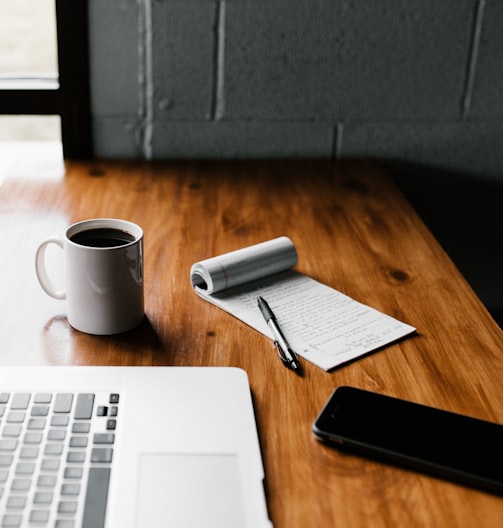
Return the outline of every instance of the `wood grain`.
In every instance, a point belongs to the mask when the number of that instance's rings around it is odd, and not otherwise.
[[[369,162],[334,163],[309,161],[254,162],[186,162],[146,163],[94,161],[85,163],[66,162],[64,171],[11,173],[0,187],[0,217],[2,314],[0,364],[145,365],[231,365],[246,369],[250,380],[266,474],[266,489],[270,516],[276,528],[387,526],[496,526],[503,517],[503,498],[338,452],[314,440],[310,425],[334,388],[344,383],[503,423],[503,334],[460,274],[380,166]],[[188,269],[199,260],[282,235],[292,238],[299,253],[299,270],[369,305],[417,327],[417,334],[328,373],[303,361],[305,376],[299,377],[281,366],[269,340],[192,293]],[[116,337],[92,337],[73,330],[66,323],[64,302],[48,298],[37,284],[34,271],[34,254],[38,243],[54,232],[61,233],[68,224],[90,217],[123,217],[140,224],[145,232],[145,289],[146,319],[138,329]]]

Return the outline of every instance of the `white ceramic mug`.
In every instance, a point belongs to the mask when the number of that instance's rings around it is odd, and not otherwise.
[[[128,221],[117,219],[99,218],[76,223],[67,228],[63,237],[53,235],[41,243],[36,252],[36,273],[41,286],[48,295],[57,299],[66,299],[68,320],[72,327],[86,333],[98,335],[109,335],[124,332],[138,325],[144,316],[143,273],[143,230],[137,225]],[[45,250],[51,244],[55,244],[63,249],[65,260],[65,289],[57,289],[49,277],[46,268]]]

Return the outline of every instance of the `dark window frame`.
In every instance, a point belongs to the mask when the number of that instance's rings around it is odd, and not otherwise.
[[[89,33],[88,10],[88,0],[55,0],[58,61],[59,75],[53,78],[39,78],[35,75],[30,79],[25,79],[20,83],[19,78],[2,79],[0,83],[0,115],[59,115],[61,119],[61,135],[64,158],[87,159],[92,157],[92,150],[88,37]]]

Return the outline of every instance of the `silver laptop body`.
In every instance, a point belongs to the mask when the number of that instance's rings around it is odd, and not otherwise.
[[[248,379],[245,371],[228,367],[22,367],[0,367],[0,526],[41,526],[99,528],[149,528],[164,527],[249,528],[272,527],[268,517],[263,485],[264,474]]]

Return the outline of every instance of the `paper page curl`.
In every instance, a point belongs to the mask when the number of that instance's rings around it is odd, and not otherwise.
[[[297,252],[293,243],[288,237],[284,236],[278,238],[247,247],[201,261],[192,265],[190,272],[191,283],[194,288],[206,294],[210,294],[230,288],[292,268],[297,264]]]

